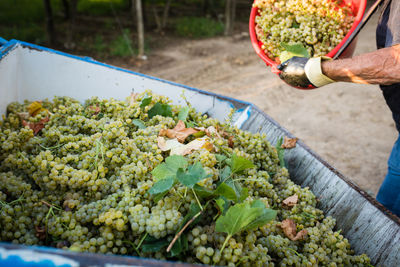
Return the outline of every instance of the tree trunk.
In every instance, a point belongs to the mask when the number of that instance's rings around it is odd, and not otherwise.
[[[224,33],[227,37],[227,35],[231,35],[233,31],[234,22],[236,5],[236,0],[226,0],[225,11],[225,29]]]
[[[46,28],[48,40],[50,45],[55,45],[56,41],[56,35],[54,27],[54,23],[53,18],[52,9],[51,5],[50,0],[43,0],[44,2],[45,11],[46,17]]]
[[[69,49],[73,49],[75,47],[74,38],[75,25],[77,12],[77,4],[78,0],[70,0],[69,19],[68,27],[67,32],[67,39],[65,45],[65,47]]]
[[[152,12],[153,10],[154,17],[157,27],[156,32],[161,32],[162,30],[162,21],[161,23],[160,18],[158,14],[157,6],[155,5],[152,6]]]
[[[145,59],[144,46],[144,28],[143,15],[142,4],[142,0],[133,0],[131,0],[136,2],[134,3],[132,3],[132,7],[135,6],[136,12],[137,25],[138,39],[138,57],[142,59]],[[134,11],[132,8],[132,13],[134,13]]]
[[[70,16],[70,9],[68,0],[62,0],[63,7],[64,17],[65,20],[69,20]]]
[[[162,24],[162,29],[166,29],[165,28],[167,25],[168,18],[169,16],[169,12],[171,1],[172,0],[166,0],[166,2],[163,13]]]

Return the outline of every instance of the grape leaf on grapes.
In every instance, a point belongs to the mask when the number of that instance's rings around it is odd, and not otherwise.
[[[132,119],[132,124],[136,126],[140,129],[145,129],[146,127],[145,123],[141,120],[139,119],[134,119],[133,121]]]
[[[230,206],[230,204],[231,202],[223,196],[220,196],[219,198],[215,200],[216,203],[219,210],[220,214],[225,215],[226,213],[226,212]]]
[[[181,169],[186,169],[188,162],[186,158],[182,156],[178,155],[173,155],[166,158],[164,163],[159,164],[151,173],[156,181],[167,178],[167,177],[176,176],[178,169],[183,168]]]
[[[161,250],[162,248],[166,247],[169,243],[167,239],[157,239],[153,237],[149,236],[147,236],[144,240],[144,241],[140,248],[142,252],[157,252]]]
[[[205,172],[205,171],[201,163],[197,162],[194,164],[189,166],[187,170],[188,171],[185,171],[181,168],[179,168],[176,174],[177,179],[184,185],[190,188],[191,188],[200,181],[210,176]]]
[[[239,156],[238,156],[235,154],[233,154],[231,160],[230,164],[232,172],[233,173],[239,173],[245,170],[250,168],[254,168],[255,166],[251,161],[243,157]]]
[[[206,198],[215,197],[215,193],[213,191],[209,190],[208,189],[197,184],[196,183],[193,187],[193,188],[197,195],[201,197],[202,198]]]
[[[228,199],[237,202],[241,202],[248,197],[248,189],[246,188],[242,188],[240,184],[237,182],[231,179],[232,172],[230,167],[229,166],[225,166],[225,167],[220,174],[220,182],[217,187],[215,191],[215,193]],[[241,167],[239,166],[244,166],[246,165],[241,165],[237,161],[235,167],[240,169]],[[253,167],[254,165],[250,162]]]
[[[168,192],[169,191],[164,191],[164,192],[157,194],[154,195],[153,198],[154,203],[158,203],[158,201],[164,198],[164,197]]]
[[[215,154],[215,156],[217,160],[217,161],[221,163],[227,159],[228,158],[224,155],[220,154]]]
[[[232,206],[228,209],[225,215],[219,217],[216,222],[216,226],[215,230],[218,232],[222,232],[227,233],[229,238],[233,235],[243,230],[249,230],[254,229],[265,224],[274,218],[272,213],[276,213],[276,211],[270,210],[265,207],[265,205],[262,206],[258,203],[253,203],[246,202],[242,203],[239,203]],[[270,212],[272,216],[267,216]]]
[[[178,232],[182,229],[185,224],[201,211],[201,207],[196,203],[192,203],[189,208],[189,210],[188,212],[183,219],[180,225]],[[199,222],[200,220],[200,216],[194,220],[191,224],[191,226],[193,226]]]
[[[281,138],[277,141],[276,148],[277,152],[280,163],[280,166],[283,168],[287,167],[286,166],[284,159],[284,149],[281,147],[283,143],[283,138]]]
[[[184,122],[186,122],[186,120],[189,114],[189,107],[187,106],[182,108],[181,107],[181,111],[180,109],[178,116],[178,119]]]
[[[150,97],[146,97],[142,99],[140,106],[140,108],[143,108],[150,104],[152,100],[152,96],[148,96]]]
[[[174,257],[177,256],[183,252],[187,251],[189,247],[188,244],[188,240],[187,236],[182,234],[174,244],[172,247],[168,256],[170,257]]]
[[[224,197],[230,200],[232,200],[236,202],[242,202],[247,198],[248,194],[248,189],[246,188],[242,188],[239,183],[236,182],[231,179],[229,179],[225,182],[223,182],[219,184],[215,192],[219,195]]]
[[[264,225],[268,222],[275,219],[277,215],[277,211],[270,209],[266,208],[265,204],[261,201],[260,200],[256,200],[251,203],[251,207],[254,208],[262,208],[262,213],[254,220],[243,229],[244,230],[249,230],[254,229],[258,227],[260,227]]]
[[[158,102],[148,111],[148,115],[150,119],[157,115],[160,115],[166,117],[172,117],[172,111],[171,106],[167,104],[163,104],[159,102]]]
[[[300,57],[310,58],[310,55],[307,49],[300,43],[293,44],[289,44],[282,42],[281,45],[283,49],[285,49],[286,50],[282,52],[279,57],[281,62],[284,62],[295,56]]]
[[[157,194],[161,194],[170,190],[170,189],[175,183],[175,177],[173,176],[171,176],[160,180],[153,184],[153,185],[149,190],[148,192],[153,195]]]

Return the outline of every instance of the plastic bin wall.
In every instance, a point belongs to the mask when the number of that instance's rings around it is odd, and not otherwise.
[[[190,103],[200,111],[222,120],[226,117],[233,106],[238,109],[235,115],[235,125],[250,132],[264,132],[271,143],[275,143],[279,137],[292,135],[254,105],[249,103],[202,91],[196,89],[100,63],[89,58],[81,58],[19,41],[12,40],[0,47],[0,113],[4,114],[7,104],[12,101],[22,101],[26,99],[37,100],[45,98],[51,99],[54,95],[64,95],[83,100],[93,96],[122,99],[128,96],[133,89],[137,92],[149,89],[159,94],[167,95],[177,104],[183,104],[183,100],[180,96],[183,90]],[[371,258],[374,265],[391,267],[400,265],[400,220],[385,209],[378,203],[344,177],[312,151],[300,140],[297,146],[286,153],[285,157],[291,177],[295,182],[303,186],[309,186],[320,200],[319,208],[323,209],[325,213],[336,218],[338,227],[349,240],[356,253],[367,253]],[[172,263],[128,257],[81,253],[73,253],[51,248],[29,247],[0,243],[0,265],[6,262],[18,266],[59,266],[64,262],[68,266],[105,266],[110,263],[116,264],[144,266],[172,266]],[[54,265],[44,264],[45,259]],[[184,263],[173,266],[189,266]]]

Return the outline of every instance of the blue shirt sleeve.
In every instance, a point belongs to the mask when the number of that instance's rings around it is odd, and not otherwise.
[[[386,39],[386,43],[385,46],[388,47],[398,44],[400,44],[400,1],[398,0],[392,0],[391,2],[390,9],[390,13],[387,25]]]

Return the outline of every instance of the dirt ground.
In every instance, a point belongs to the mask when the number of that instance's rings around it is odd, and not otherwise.
[[[386,162],[397,134],[391,115],[378,86],[370,85],[359,85],[347,83],[336,83],[317,90],[297,90],[285,84],[269,70],[253,50],[247,32],[246,25],[241,25],[233,37],[221,37],[203,40],[176,41],[152,52],[147,61],[141,64],[123,64],[117,61],[111,63],[150,75],[194,87],[254,103],[301,140],[330,164],[369,193],[375,196],[386,173]],[[359,54],[375,50],[375,30],[378,17],[376,14],[361,32],[355,54]]]

